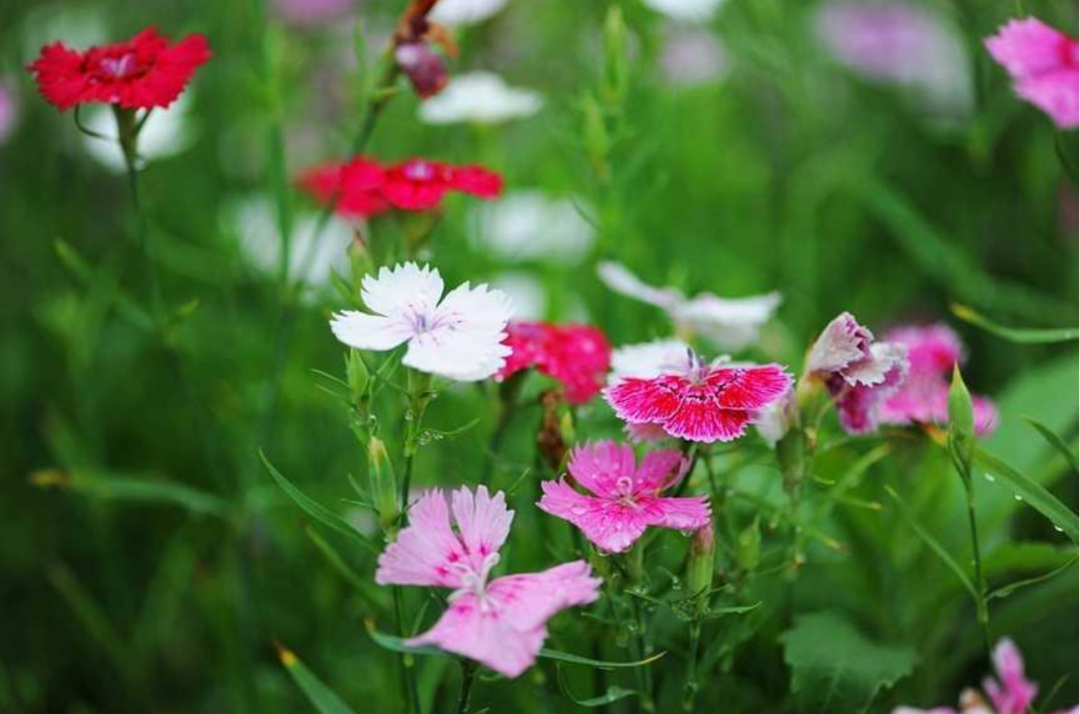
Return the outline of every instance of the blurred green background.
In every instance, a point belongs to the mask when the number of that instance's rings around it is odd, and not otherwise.
[[[342,352],[326,321],[345,301],[326,286],[295,297],[274,267],[281,217],[297,228],[318,209],[294,187],[293,177],[320,162],[341,159],[361,117],[357,31],[374,57],[402,8],[399,2],[359,2],[333,21],[297,25],[257,0],[118,2],[7,0],[0,4],[0,80],[17,101],[17,118],[0,155],[0,712],[299,712],[310,707],[274,656],[275,640],[291,648],[360,713],[398,710],[394,657],[370,643],[362,620],[389,621],[320,549],[301,513],[276,488],[257,457],[259,448],[293,481],[341,513],[351,492],[344,475],[366,469],[341,405],[322,391],[315,369],[342,375]],[[630,29],[629,92],[607,117],[611,145],[591,145],[582,110],[602,85],[602,29],[609,2],[512,2],[494,18],[454,32],[461,49],[451,71],[486,68],[547,98],[539,115],[497,127],[425,126],[409,91],[391,100],[367,153],[389,160],[418,156],[484,164],[504,174],[508,190],[535,189],[574,200],[595,226],[597,244],[576,263],[543,256],[507,262],[477,242],[474,199],[453,196],[432,236],[431,254],[449,283],[526,276],[540,293],[542,317],[594,321],[618,344],[665,335],[668,329],[657,310],[609,294],[594,277],[597,258],[618,258],[651,282],[735,296],[779,289],[785,301],[752,356],[799,366],[804,347],[830,318],[847,309],[877,331],[903,321],[950,320],[950,300],[975,306],[1007,324],[1060,327],[1078,322],[1075,139],[1013,96],[1006,77],[977,44],[1016,11],[1012,2],[927,2],[963,47],[961,78],[936,103],[915,89],[866,80],[829,55],[814,34],[818,3],[728,0],[707,23],[676,22],[633,0],[618,3]],[[894,512],[837,508],[821,515],[822,528],[846,548],[815,552],[796,584],[762,581],[760,618],[725,630],[739,650],[700,701],[701,711],[795,711],[778,636],[796,613],[837,607],[874,638],[914,647],[916,671],[875,703],[946,704],[983,673],[971,607],[949,574]],[[141,177],[151,240],[172,322],[163,337],[141,324],[151,287],[123,175],[96,160],[72,121],[39,98],[24,67],[46,41],[61,39],[76,47],[128,37],[152,23],[170,36],[205,32],[214,53],[186,94],[184,134],[162,140],[171,155],[151,159]],[[1077,481],[1022,417],[1035,417],[1076,445],[1077,346],[1024,346],[952,321],[969,346],[968,385],[999,400],[1004,422],[987,448],[1042,480],[1075,510]],[[1014,636],[1045,691],[1068,673],[1052,703],[1059,708],[1077,701],[1077,585],[1074,571],[994,605],[994,632]],[[882,483],[904,490],[963,563],[968,543],[958,486],[943,455],[911,438],[870,468],[860,496],[883,500]],[[996,583],[1036,575],[1062,562],[1066,539],[1008,493],[980,483],[981,512]],[[446,392],[433,406],[429,424],[444,430],[480,423],[421,452],[416,479],[421,486],[475,481],[490,430],[489,387]],[[575,711],[546,665],[516,683],[482,682],[473,705],[493,711]],[[519,514],[510,568],[538,567],[571,546],[529,538],[539,519],[524,487],[512,499]],[[443,711],[457,684],[445,660],[424,661],[421,686]],[[721,47],[704,79],[669,56],[692,38]],[[619,425],[597,401],[578,414],[579,437],[616,436]],[[1075,36],[1076,5],[1031,1],[1023,8]],[[373,558],[316,529],[360,579],[370,582]],[[507,459],[528,466],[533,415],[517,421]],[[841,474],[873,445],[857,443],[822,458],[824,473]],[[553,625],[553,641],[572,650],[576,629],[596,624],[565,615]],[[759,465],[739,471],[740,482],[767,490],[776,473]],[[569,679],[575,692],[589,692],[593,681],[578,671]],[[744,527],[755,513],[745,502],[731,516]],[[255,220],[242,206],[266,205]]]

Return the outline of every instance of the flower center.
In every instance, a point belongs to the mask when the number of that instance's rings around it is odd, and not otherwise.
[[[403,168],[403,172],[406,178],[410,180],[424,182],[432,180],[436,174],[433,166],[427,162],[423,161],[417,161],[408,164]]]
[[[465,561],[457,566],[463,570],[461,581],[461,587],[450,595],[449,601],[452,602],[468,594],[474,594],[481,612],[487,612],[492,606],[486,596],[486,585],[490,571],[499,563],[499,555],[496,551],[484,557],[481,562],[479,571],[475,569]]]
[[[138,58],[134,52],[126,52],[121,54],[105,56],[98,59],[96,63],[92,63],[90,70],[91,75],[95,78],[102,81],[113,81],[127,79],[141,74],[145,72],[146,67],[141,65]]]

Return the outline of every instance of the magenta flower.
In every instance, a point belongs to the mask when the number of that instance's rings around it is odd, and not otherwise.
[[[537,573],[511,575],[488,581],[491,571],[499,562],[499,549],[507,538],[514,513],[507,509],[502,491],[491,497],[482,484],[474,494],[465,486],[453,493],[451,510],[442,492],[432,490],[422,495],[409,511],[409,524],[380,556],[375,578],[379,585],[416,585],[451,588],[450,605],[432,629],[406,641],[410,645],[431,645],[475,660],[508,677],[515,678],[532,665],[547,635],[546,621],[567,607],[595,602],[601,580],[592,577],[589,565],[580,559]],[[453,512],[457,530],[452,529],[449,509]]]
[[[1080,103],[1078,99],[1078,82],[1080,78],[1077,41],[1035,18],[1027,18],[1020,20],[1013,19],[999,29],[997,34],[985,40],[985,45],[990,54],[1008,73],[1012,79],[1016,93],[1046,113],[1061,128],[1075,128],[1080,120]]]
[[[697,355],[690,353],[687,368],[673,369],[652,377],[626,376],[605,389],[605,397],[619,417],[630,424],[652,424],[661,426],[669,436],[699,442],[731,441],[742,436],[758,412],[785,394],[791,388],[791,378],[780,365],[748,366],[733,366],[718,362],[706,364]]]
[[[902,425],[916,423],[948,423],[948,393],[953,365],[965,363],[964,347],[957,334],[947,325],[935,324],[923,326],[907,326],[896,328],[887,333],[886,338],[906,347],[910,366],[909,374],[897,391],[885,401],[880,410],[881,421]],[[996,428],[998,417],[997,409],[988,398],[981,396],[972,397],[977,436],[989,434]]]
[[[868,433],[876,429],[878,422],[878,410],[883,401],[894,393],[904,381],[908,366],[904,348],[900,345],[888,342],[875,342],[871,331],[858,323],[850,313],[844,312],[829,323],[810,350],[805,371],[823,380],[832,395],[843,429],[852,434]]]
[[[678,450],[660,450],[647,453],[637,466],[633,448],[608,441],[578,447],[573,453],[567,469],[574,480],[594,495],[584,495],[572,488],[565,480],[541,482],[544,494],[538,504],[541,510],[570,522],[579,528],[592,543],[604,552],[621,552],[630,548],[649,526],[691,531],[710,525],[710,508],[706,497],[662,497],[661,493],[679,483],[691,464]]]

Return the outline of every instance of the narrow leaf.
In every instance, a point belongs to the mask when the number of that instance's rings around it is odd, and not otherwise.
[[[1025,421],[1038,431],[1051,446],[1061,453],[1074,473],[1080,472],[1080,466],[1078,463],[1077,456],[1061,436],[1045,425],[1033,419],[1025,417]]]
[[[1014,494],[1050,520],[1056,528],[1063,532],[1075,543],[1080,541],[1080,522],[1077,515],[1039,483],[982,449],[976,449],[974,457],[974,465],[1013,489]]]
[[[1071,327],[1063,328],[1016,328],[1006,327],[998,324],[968,306],[954,303],[951,307],[953,313],[959,318],[997,336],[1012,342],[1022,344],[1038,344],[1076,341],[1080,336],[1080,329]]]
[[[910,508],[897,492],[887,485],[886,490],[898,505],[901,514],[924,543],[937,555],[940,560],[954,572],[965,588],[977,600],[978,595],[972,582],[967,573],[929,531],[919,522]]]
[[[311,703],[320,714],[357,714],[304,665],[294,653],[281,645],[277,645],[279,659],[289,673]]]
[[[609,686],[605,694],[600,696],[583,699],[576,698],[570,691],[561,666],[556,664],[557,677],[560,689],[564,695],[578,706],[589,708],[602,707],[625,698],[639,695],[638,691],[626,689],[618,686]]]
[[[1018,581],[999,588],[988,594],[987,600],[1008,597],[1018,590],[1030,586],[1039,584],[1049,580],[1073,566],[1077,563],[1077,557],[1074,555],[1068,562],[1049,572],[1038,576]]]

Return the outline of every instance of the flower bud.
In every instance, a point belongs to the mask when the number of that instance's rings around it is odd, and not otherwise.
[[[689,593],[693,597],[702,597],[699,608],[707,607],[708,598],[703,596],[711,589],[715,570],[714,563],[715,541],[713,527],[711,521],[708,525],[695,531],[692,537],[686,568],[686,581]]]
[[[426,41],[419,40],[401,43],[396,49],[394,56],[399,67],[408,77],[417,95],[423,99],[429,98],[439,93],[448,84],[449,72],[443,60],[434,52]]]
[[[952,379],[948,394],[948,411],[950,423],[949,440],[954,459],[957,459],[964,472],[969,473],[974,454],[975,442],[975,429],[974,412],[972,399],[961,374],[958,365],[954,365]]]
[[[385,532],[391,529],[398,515],[396,496],[397,489],[390,459],[384,442],[376,437],[371,437],[368,443],[369,477],[369,489],[382,527]]]
[[[736,546],[736,561],[741,568],[746,571],[755,571],[760,561],[760,554],[761,536],[758,517],[753,522],[738,534]]]
[[[368,370],[358,350],[351,348],[346,363],[346,372],[352,403],[358,407],[367,402],[367,389],[370,378]]]
[[[536,439],[537,447],[542,457],[554,473],[558,473],[562,468],[568,449],[564,434],[568,429],[572,431],[572,423],[568,425],[565,420],[560,418],[559,410],[562,400],[559,392],[555,390],[547,390],[540,395],[540,401],[542,412],[541,424]]]
[[[609,8],[604,25],[604,69],[603,87],[605,99],[610,106],[620,106],[624,100],[629,87],[628,33],[626,24],[620,7],[613,5]]]

